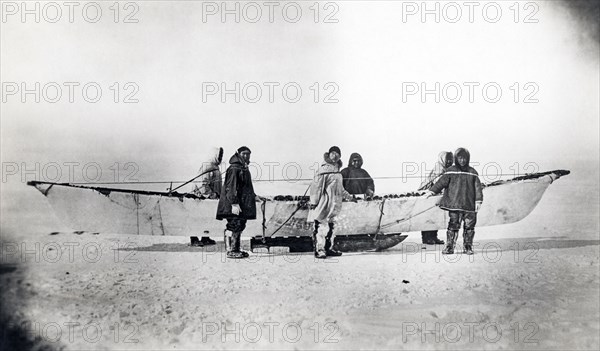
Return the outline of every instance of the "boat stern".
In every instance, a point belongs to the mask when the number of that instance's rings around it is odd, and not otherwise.
[[[571,171],[567,170],[555,170],[550,173],[551,181],[552,182],[558,179],[563,176],[569,175]]]
[[[34,187],[38,190],[46,197],[51,188],[55,185],[54,183],[50,183],[38,181],[29,181],[28,183],[27,181],[27,185]]]

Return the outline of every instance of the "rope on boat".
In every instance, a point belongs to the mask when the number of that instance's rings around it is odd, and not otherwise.
[[[297,212],[302,208],[306,206],[305,205],[306,203],[301,200],[302,201],[298,201],[297,206],[297,207],[287,219],[271,234],[271,236],[275,235]],[[303,197],[307,195],[306,194],[310,188],[310,185],[309,185],[303,195]],[[265,228],[266,230],[266,225]]]
[[[271,235],[274,235],[297,213],[300,209],[305,207],[306,203],[302,200],[301,200],[297,202],[297,207],[292,213]],[[324,173],[319,173],[319,176],[320,175],[338,174],[342,172],[322,172]],[[306,195],[312,184],[311,182],[307,188],[302,196],[303,199]],[[319,194],[319,200],[316,202],[318,203],[320,202],[321,196],[323,194]],[[315,179],[311,179],[311,181],[313,180]]]
[[[204,174],[201,174],[191,180],[187,181],[177,180],[179,181],[125,181],[117,182],[113,181],[101,182],[70,182],[69,185],[83,185],[106,184],[118,185],[119,184],[168,184],[172,183],[176,184],[181,183],[185,183],[172,190],[173,191],[181,187],[190,183],[200,183],[194,179]],[[417,179],[415,178],[421,179],[426,177],[424,176],[415,176],[407,175],[405,176],[386,176],[374,177],[368,178],[368,177],[346,178],[349,179],[357,180],[370,179]],[[289,182],[308,181],[312,181],[314,178],[300,178],[298,179],[253,179],[252,182]],[[534,176],[536,176],[541,173],[527,174],[517,174],[513,173],[507,174],[501,173],[503,174],[495,174],[495,176],[516,176],[515,180],[521,180],[516,178]]]
[[[264,244],[265,240],[266,224],[266,213],[265,215],[266,207],[266,200],[265,198],[262,202],[261,206],[262,216],[263,217],[262,222],[262,241]]]
[[[139,204],[140,206],[139,199],[139,194],[133,194],[133,198],[136,205],[136,219],[137,235],[139,235]]]
[[[385,203],[387,199],[385,198],[384,198],[380,206],[380,215],[377,228],[373,241],[377,241],[376,240],[381,228],[381,222],[384,215],[385,215],[383,211]]]
[[[182,184],[173,189],[170,189],[169,194],[173,193],[176,190],[190,183],[195,180],[201,176],[210,172],[215,171],[215,169],[210,169],[208,170],[203,172],[193,178]]]
[[[156,204],[155,209],[158,208],[159,224],[161,231],[163,236],[166,235],[163,223],[161,208],[160,203],[160,199],[159,199]]]
[[[394,221],[383,225],[382,224],[381,229],[384,229],[389,227],[409,220],[432,209],[438,206],[435,203],[434,205],[426,209],[408,217],[407,217],[400,219]]]
[[[55,184],[51,184],[43,193],[44,196],[47,196],[49,191],[50,191],[50,190],[54,185]]]

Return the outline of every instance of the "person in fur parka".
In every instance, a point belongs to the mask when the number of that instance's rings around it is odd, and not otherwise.
[[[218,199],[220,196],[222,185],[222,176],[219,167],[222,161],[224,151],[222,147],[215,147],[210,149],[203,159],[204,160],[198,172],[199,173],[200,187],[195,185],[192,192],[197,196],[212,199]],[[197,246],[201,247],[207,245],[213,245],[217,243],[208,236],[202,236],[200,241],[197,236],[190,237],[191,242],[191,246]]]
[[[321,165],[310,187],[310,208],[307,221],[314,223],[313,240],[316,258],[325,258],[328,256],[340,256],[341,252],[334,250],[335,236],[334,229],[337,216],[341,210],[343,198],[350,199],[351,195],[343,188],[343,178],[340,172],[342,165],[340,148],[336,146],[332,146],[327,153],[324,154],[324,161]],[[327,223],[327,227],[323,224]]]
[[[463,233],[464,243],[464,253],[471,255],[474,253],[472,248],[475,231],[474,229],[477,221],[477,214],[482,204],[483,199],[482,186],[476,170],[469,166],[470,158],[470,154],[468,150],[464,148],[458,148],[454,155],[455,161],[455,165],[448,168],[440,178],[427,192],[426,197],[439,193],[444,190],[442,198],[438,205],[441,208],[449,212],[449,218],[446,247],[442,253],[445,254],[453,254],[456,241],[461,224],[464,222],[464,229]]]
[[[192,192],[198,196],[203,196],[212,199],[217,199],[220,197],[222,185],[222,175],[219,167],[222,161],[224,151],[222,147],[216,147],[211,149],[204,159],[202,164],[198,172],[200,175],[199,179],[200,183],[200,186],[195,185]]]
[[[362,168],[363,162],[362,156],[358,153],[352,153],[349,160],[349,165],[341,171],[343,178],[343,186],[351,195],[364,195],[366,199],[371,199],[374,194],[375,187],[373,179],[367,171]]]
[[[242,146],[237,151],[229,160],[230,165],[226,172],[225,180],[217,208],[216,219],[221,220],[226,218],[227,222],[225,233],[225,241],[228,258],[243,258],[248,257],[248,253],[241,250],[241,235],[246,226],[247,220],[251,220],[256,219],[256,202],[259,197],[254,192],[252,183],[251,174],[248,168],[250,161],[251,150],[247,146]]]

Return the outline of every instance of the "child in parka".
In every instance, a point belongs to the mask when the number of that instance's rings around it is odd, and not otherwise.
[[[440,193],[444,189],[444,193],[440,202],[439,207],[449,212],[449,219],[447,235],[447,245],[442,253],[445,254],[453,254],[461,223],[464,222],[463,241],[464,248],[463,252],[472,256],[473,252],[472,246],[475,232],[474,230],[477,219],[477,214],[483,201],[482,186],[476,170],[469,166],[470,154],[468,150],[464,148],[458,148],[455,153],[455,165],[448,168],[442,176],[427,192],[427,197]]]

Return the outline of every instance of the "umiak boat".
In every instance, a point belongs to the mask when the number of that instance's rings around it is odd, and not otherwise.
[[[218,200],[206,199],[189,193],[142,191],[37,181],[32,181],[27,184],[35,187],[47,198],[58,217],[73,229],[82,231],[145,235],[203,236],[212,235],[221,236],[226,223],[214,219]],[[353,202],[345,202],[338,218],[336,242],[336,247],[342,251],[383,250],[402,242],[407,236],[406,232],[445,229],[448,221],[448,213],[436,206],[440,196],[426,198],[419,193],[406,193]],[[255,236],[251,239],[251,248],[261,247],[286,246],[293,252],[312,251],[312,225],[306,221],[308,210],[305,196],[277,196],[257,205],[257,220],[248,221],[246,232]],[[517,222],[532,212],[551,183],[570,172],[566,170],[557,170],[548,172],[531,174],[507,180],[485,184],[483,190],[484,202],[478,214],[477,226],[489,226]]]

